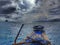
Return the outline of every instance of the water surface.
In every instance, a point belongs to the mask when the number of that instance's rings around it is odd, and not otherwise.
[[[25,25],[22,30],[17,40],[17,42],[18,42],[22,41],[25,37],[33,31],[32,27],[35,25],[41,25],[45,26],[45,29],[43,30],[45,30],[47,35],[48,35],[49,38],[52,43],[52,45],[59,45],[60,43],[60,34],[59,36],[60,32],[60,22],[40,22],[40,23],[26,24]],[[12,45],[12,43],[13,43],[17,33],[19,31],[21,24],[17,23],[12,23],[4,22],[0,22],[0,45]]]

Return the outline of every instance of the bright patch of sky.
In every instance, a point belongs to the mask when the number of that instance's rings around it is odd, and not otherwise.
[[[23,13],[28,12],[31,10],[32,10],[32,9],[35,5],[35,0],[19,0],[16,2],[18,6],[16,7],[21,10],[18,11],[23,11]]]

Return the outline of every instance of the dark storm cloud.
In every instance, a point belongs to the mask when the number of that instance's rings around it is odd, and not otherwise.
[[[3,9],[1,13],[4,14],[8,14],[12,13],[17,9],[14,7],[10,7]]]
[[[7,0],[7,1],[0,0],[0,6],[3,6],[7,4],[10,4],[11,2]]]
[[[7,6],[11,4],[11,1],[7,0],[3,1],[5,0],[1,0],[0,3],[0,14],[8,14],[13,13],[16,9],[16,8],[12,6]]]
[[[0,0],[0,13],[1,13],[3,9],[2,10],[2,6],[6,5],[7,4],[11,2],[9,1],[4,1]]]
[[[56,7],[55,7],[51,9],[49,9],[49,14],[52,15],[60,15],[60,6]]]

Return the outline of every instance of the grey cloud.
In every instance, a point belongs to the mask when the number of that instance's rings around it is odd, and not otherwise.
[[[60,15],[60,6],[56,6],[58,7],[55,7],[51,9],[49,9],[49,14],[52,15]]]
[[[4,2],[4,3],[0,5],[0,21],[5,21],[6,20],[7,21],[7,20],[11,22],[12,21],[12,22],[23,22],[23,23],[32,23],[32,22],[38,22],[38,21],[55,21],[57,19],[57,20],[60,20],[60,16],[59,15],[60,15],[60,7],[58,8],[56,7],[55,8],[51,8],[49,7],[47,8],[45,7],[44,9],[45,9],[45,10],[42,10],[43,8],[41,6],[43,5],[39,5],[43,3],[42,1],[39,3],[39,0],[38,1],[36,0],[36,2],[35,1],[34,2],[31,2],[29,3],[29,2],[26,2],[27,0],[20,0],[20,1],[24,1],[23,3],[25,4],[21,4],[21,2],[18,1],[15,2],[14,0],[13,2],[15,6],[11,5],[12,3],[8,3],[8,1],[6,3]],[[7,4],[10,6],[7,6]],[[31,0],[29,0],[30,2]],[[32,4],[32,3],[34,3]],[[6,5],[6,7],[5,6]],[[46,10],[46,9],[48,9]],[[12,2],[12,1],[11,1]],[[18,2],[19,2],[19,3]],[[35,4],[36,3],[36,4]],[[48,3],[47,3],[48,4]],[[45,5],[46,6],[46,5]],[[41,8],[40,7],[41,7]],[[46,8],[46,9],[45,8]],[[3,14],[3,15],[2,14]],[[52,15],[53,14],[53,15]],[[58,14],[59,14],[59,15]]]

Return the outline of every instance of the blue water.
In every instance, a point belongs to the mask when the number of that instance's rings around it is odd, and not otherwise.
[[[40,23],[26,24],[25,25],[22,30],[17,40],[17,42],[19,42],[23,40],[27,35],[31,33],[33,29],[31,28],[35,25],[39,25],[40,24],[44,26],[45,26],[45,30],[47,35],[48,35],[49,38],[52,43],[52,45],[59,45],[60,43],[60,34],[59,36],[60,32],[60,22],[40,22]],[[20,28],[21,24],[17,23],[12,23],[4,22],[0,22],[0,45],[12,45],[12,44],[14,41],[16,35]]]

